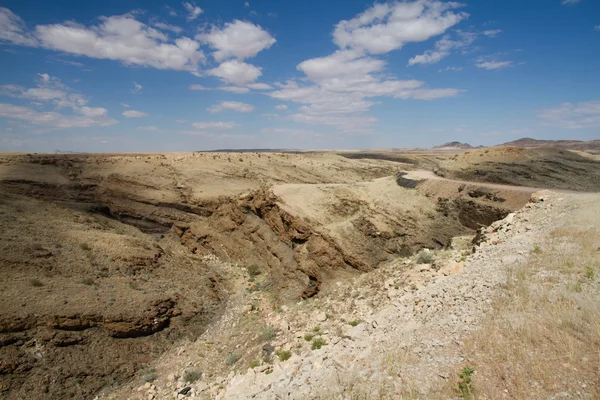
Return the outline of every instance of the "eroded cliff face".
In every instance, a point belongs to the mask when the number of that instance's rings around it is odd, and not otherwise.
[[[409,255],[423,248],[446,247],[453,236],[474,232],[475,226],[503,215],[495,205],[465,204],[451,200],[441,207],[437,197],[417,188],[401,188],[393,178],[362,184],[360,178],[385,176],[394,170],[382,161],[357,167],[349,172],[339,167],[339,185],[324,184],[324,171],[290,165],[288,179],[298,186],[275,190],[279,185],[244,167],[238,176],[235,168],[228,176],[245,189],[241,192],[202,196],[203,184],[195,181],[197,175],[174,169],[175,162],[159,156],[139,158],[105,159],[98,157],[21,157],[0,165],[0,263],[3,309],[0,315],[0,388],[13,398],[32,393],[41,396],[88,398],[107,384],[115,385],[130,378],[181,337],[194,338],[220,316],[230,296],[247,284],[248,276],[243,267],[256,266],[263,275],[259,290],[269,290],[275,303],[312,297],[336,280],[372,270],[392,258]],[[465,218],[476,208],[479,216],[475,222]],[[254,180],[237,181],[251,175]]]

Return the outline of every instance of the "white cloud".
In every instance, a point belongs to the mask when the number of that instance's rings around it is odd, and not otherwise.
[[[385,62],[371,57],[362,57],[361,53],[347,50],[339,50],[329,56],[310,59],[298,64],[297,69],[303,71],[310,79],[315,80],[338,78],[344,76],[362,75],[381,71],[385,65]]]
[[[75,109],[88,103],[83,96],[77,93],[72,93],[70,88],[64,85],[58,78],[49,76],[47,73],[37,74],[37,87],[33,88],[27,88],[17,85],[9,84],[0,86],[0,94],[9,97],[25,99],[35,103],[43,104],[49,102],[56,106],[57,109],[68,107]]]
[[[233,101],[223,101],[207,109],[209,112],[214,113],[220,112],[226,110],[231,110],[245,113],[250,112],[254,110],[253,106],[249,104]]]
[[[303,123],[333,126],[345,133],[369,133],[377,119],[366,113],[378,102],[375,98],[382,97],[425,100],[457,96],[462,90],[451,88],[427,89],[425,83],[417,80],[400,80],[385,73],[386,62],[368,54],[379,54],[398,49],[408,42],[421,41],[444,32],[449,27],[464,19],[468,15],[455,13],[454,8],[458,7],[458,3],[445,3],[429,0],[420,0],[410,3],[377,4],[351,20],[339,22],[334,33],[334,42],[342,48],[328,56],[305,60],[296,67],[306,74],[306,79],[294,80],[277,84],[278,89],[267,94],[273,98],[302,104],[295,113],[287,115],[286,119]],[[445,37],[439,41],[442,49],[460,47]],[[474,40],[472,34],[459,32],[461,44]]]
[[[160,29],[164,31],[171,31],[175,33],[179,34],[184,30],[181,27],[160,22],[153,23],[155,27]]]
[[[199,48],[201,44],[187,37],[182,37],[171,40],[161,32],[140,22],[128,15],[121,16],[101,17],[102,23],[96,26],[88,27],[71,22],[61,24],[41,25],[36,26],[35,34],[40,46],[50,49],[95,58],[116,60],[128,65],[144,66],[160,69],[185,70],[196,73],[198,63],[206,58]]]
[[[573,5],[577,4],[582,0],[562,0],[562,5]]]
[[[199,84],[193,84],[187,87],[191,90],[201,91],[206,90],[212,90],[210,89],[205,87]]]
[[[134,81],[133,83],[134,85],[134,89],[132,89],[132,93],[139,93],[142,89],[143,88],[141,84],[138,84],[138,83]]]
[[[303,69],[309,73],[308,77],[312,84],[301,85],[294,81],[289,81],[284,84],[279,84],[279,89],[268,94],[277,100],[291,101],[303,104],[296,113],[287,118],[299,122],[328,125],[334,126],[346,132],[367,130],[377,120],[373,117],[364,114],[377,102],[369,99],[383,96],[404,99],[432,100],[438,98],[458,96],[462,91],[458,89],[449,88],[441,89],[426,89],[424,82],[413,80],[399,80],[392,77],[377,76],[364,71],[378,72],[385,64],[374,63],[369,60],[354,60],[342,61],[335,56],[326,62],[319,60],[315,63],[303,63]],[[336,71],[340,71],[339,76],[329,76],[331,70],[319,67],[330,63]],[[351,64],[347,69],[345,63]]]
[[[250,89],[246,87],[230,86],[224,86],[218,88],[219,90],[226,91],[233,93],[238,93],[240,94],[247,93],[251,90]]]
[[[542,120],[542,125],[570,129],[600,128],[600,100],[575,103],[564,103],[556,107],[542,110],[538,113],[538,117]]]
[[[445,35],[435,43],[435,50],[427,50],[424,54],[416,56],[410,59],[408,65],[411,66],[417,64],[433,64],[450,55],[452,50],[457,49],[465,49],[473,43],[477,37],[476,33],[457,31],[456,35],[459,37],[455,40],[451,40],[450,35]]]
[[[121,106],[124,108],[130,108],[130,105],[126,103],[121,103]]]
[[[0,103],[0,117],[25,121],[33,124],[57,128],[82,128],[96,126],[108,126],[117,123],[117,121],[109,117],[106,109],[102,108],[92,108],[84,107],[74,111],[80,114],[67,115],[52,111],[50,112],[40,112],[27,107],[13,105],[4,103]]]
[[[216,61],[222,61],[229,58],[235,58],[242,60],[256,56],[260,51],[270,48],[276,41],[270,34],[257,25],[239,20],[235,20],[231,23],[226,23],[223,28],[213,26],[208,33],[197,35],[196,39],[209,44],[212,48],[216,50],[212,55]]]
[[[492,38],[498,36],[501,32],[502,34],[502,30],[498,29],[494,29],[496,30],[487,30],[483,32],[484,35]]]
[[[438,62],[442,59],[446,57],[449,53],[428,50],[424,54],[416,56],[410,59],[408,65],[411,66],[417,64],[433,64]]]
[[[122,113],[122,115],[128,118],[139,118],[144,117],[148,115],[147,113],[141,111],[131,110],[127,110]]]
[[[31,46],[37,46],[38,44],[37,40],[29,33],[22,19],[7,8],[0,7],[0,43],[5,42],[18,45]]]
[[[479,58],[476,62],[475,65],[476,67],[489,70],[497,70],[513,66],[515,64],[511,61],[503,61],[491,60],[487,61],[483,58]]]
[[[244,5],[246,7],[250,7],[250,6],[249,2],[245,2]]]
[[[445,71],[453,71],[458,72],[456,71],[461,71],[465,68],[461,67],[458,67],[450,66],[443,69]],[[441,69],[440,72],[442,71]]]
[[[223,63],[216,68],[207,71],[208,75],[219,77],[223,82],[239,86],[243,86],[254,82],[262,73],[260,68],[250,64],[236,60],[230,60]]]
[[[273,89],[273,87],[267,84],[263,83],[255,83],[251,84],[248,84],[247,87],[251,89],[258,90],[269,90]]]
[[[378,3],[361,14],[350,20],[344,20],[338,23],[334,31],[334,43],[343,49],[350,48],[367,51],[373,54],[381,54],[399,49],[409,42],[421,42],[443,33],[448,29],[468,17],[467,13],[454,11],[462,4],[454,2],[445,3],[437,0],[420,0],[412,2]]]
[[[199,15],[203,13],[203,10],[199,7],[198,7],[194,4],[188,2],[184,2],[183,4],[185,8],[188,13],[187,20],[190,21],[195,20]]]
[[[197,122],[192,124],[195,128],[200,129],[212,129],[225,130],[229,130],[235,127],[237,125],[233,122]]]
[[[148,131],[158,131],[158,128],[153,126],[141,126],[136,128],[137,130]]]
[[[275,108],[278,110],[287,110],[288,108],[288,106],[284,104],[280,104],[275,106]]]
[[[600,31],[600,25],[598,25],[593,28],[597,31]]]

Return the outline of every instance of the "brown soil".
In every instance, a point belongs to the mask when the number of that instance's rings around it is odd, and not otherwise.
[[[461,153],[441,162],[437,173],[445,177],[459,180],[485,182],[533,187],[595,192],[600,190],[600,161],[566,150],[551,148],[543,148],[527,149],[515,147],[495,147],[488,149],[479,149]]]
[[[526,199],[496,190],[483,192],[446,182],[401,186],[393,175],[409,165],[387,160],[350,159],[328,154],[221,153],[184,153],[180,154],[94,155],[9,155],[0,157],[0,296],[0,392],[4,398],[89,398],[100,391],[138,377],[151,361],[180,340],[196,338],[214,320],[220,316],[230,296],[243,288],[254,290],[243,267],[257,265],[264,278],[259,284],[271,291],[275,304],[311,297],[339,277],[367,271],[392,258],[410,254],[424,247],[439,248],[448,245],[453,236],[471,232],[523,205]]]

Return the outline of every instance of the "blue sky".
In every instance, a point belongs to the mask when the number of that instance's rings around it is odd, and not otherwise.
[[[600,139],[600,7],[598,0],[496,0],[452,2],[432,0],[414,0],[375,3],[355,0],[333,1],[141,1],[0,0],[0,151],[70,151],[103,152],[187,151],[222,148],[277,148],[338,149],[400,147],[427,147],[455,140],[487,146],[529,136],[540,139]]]

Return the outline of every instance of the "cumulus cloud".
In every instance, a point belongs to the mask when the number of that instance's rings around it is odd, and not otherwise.
[[[28,31],[23,21],[8,9],[0,7],[0,42],[36,47],[40,47],[72,54],[94,58],[115,60],[130,65],[197,72],[199,62],[205,59],[204,53],[200,50],[200,43],[187,37],[182,37],[172,40],[159,30],[138,21],[130,14],[100,18],[102,23],[90,27],[72,22],[66,22],[61,24],[37,25],[33,31]]]
[[[134,85],[134,89],[132,89],[132,93],[137,93],[141,92],[142,88],[143,88],[141,84],[138,84],[138,83],[134,81],[133,83]]]
[[[25,88],[19,85],[9,84],[0,86],[0,95],[28,100],[35,103],[52,103],[57,109],[69,107],[74,109],[85,105],[88,101],[80,94],[74,93],[56,77],[52,77],[45,73],[41,73],[37,75],[37,87],[31,88]]]
[[[479,57],[475,64],[475,67],[490,70],[497,70],[513,66],[514,65],[514,61],[498,61],[494,59],[488,59],[484,57]]]
[[[131,110],[127,110],[122,113],[122,115],[128,118],[139,118],[144,117],[148,115],[147,113],[141,111]]]
[[[233,22],[225,24],[223,28],[213,26],[210,31],[196,36],[196,39],[209,44],[215,50],[212,54],[215,60],[219,62],[229,58],[234,58],[242,60],[256,56],[260,51],[270,48],[276,41],[270,34],[259,26],[251,23],[238,20],[234,20]]]
[[[573,5],[577,4],[582,0],[562,0],[562,5]]]
[[[245,113],[250,112],[254,110],[254,106],[245,103],[233,101],[223,101],[207,109],[210,113],[216,113],[227,110],[231,110]]]
[[[121,106],[124,108],[130,108],[130,105],[126,103],[121,103]]]
[[[16,15],[10,10],[0,6],[0,43],[8,43],[27,46],[38,46],[37,40],[28,32],[24,22],[20,17]]]
[[[216,76],[226,83],[241,86],[254,82],[262,73],[260,68],[250,64],[236,60],[231,60],[222,63],[216,68],[207,71],[207,75]]]
[[[164,31],[171,31],[175,33],[179,34],[184,30],[181,27],[160,22],[157,22],[153,24],[155,27]]]
[[[188,2],[184,2],[183,5],[186,10],[188,13],[186,20],[190,21],[195,20],[199,15],[203,13],[203,10],[199,7],[198,7],[194,4]]]
[[[275,108],[278,110],[287,110],[288,108],[288,106],[284,104],[280,104],[275,106]]]
[[[74,110],[74,114],[68,115],[53,111],[45,112],[41,112],[28,107],[11,105],[13,104],[0,103],[0,117],[19,120],[38,125],[57,128],[82,128],[96,126],[108,126],[117,123],[117,121],[108,117],[108,113],[106,109],[102,108],[93,108],[85,107]]]
[[[448,29],[468,17],[467,13],[455,11],[463,5],[455,2],[444,2],[433,0],[420,0],[411,2],[377,3],[372,7],[350,20],[343,20],[336,25],[334,32],[334,43],[343,49],[350,48],[367,51],[372,54],[382,54],[399,49],[407,43],[414,42],[421,42],[443,33]]]
[[[556,107],[541,110],[537,115],[541,120],[542,125],[570,129],[600,128],[600,100],[575,103],[564,103]]]
[[[476,33],[457,31],[457,39],[452,40],[450,35],[445,35],[435,43],[435,50],[427,50],[424,54],[418,55],[410,59],[408,63],[409,66],[420,64],[433,64],[450,55],[453,50],[458,49],[465,49],[473,43],[477,37]]]
[[[200,129],[212,129],[225,130],[229,130],[235,127],[237,125],[233,122],[197,122],[192,124],[195,128]]]
[[[502,34],[502,30],[498,29],[494,30],[487,30],[483,32],[484,35],[488,37],[493,37],[491,38],[498,36],[501,32]]]
[[[229,92],[234,93],[242,94],[247,93],[251,90],[250,89],[246,87],[230,86],[224,86],[217,88],[220,90]]]
[[[305,60],[296,67],[306,75],[306,79],[292,80],[278,84],[278,89],[268,94],[275,99],[294,102],[302,104],[295,113],[287,115],[286,119],[302,123],[332,126],[346,133],[368,133],[377,119],[367,113],[377,102],[376,97],[387,97],[405,99],[430,100],[458,95],[463,91],[452,88],[429,89],[421,80],[400,80],[385,73],[386,63],[374,55],[401,48],[405,43],[419,41],[441,34],[451,26],[466,18],[466,14],[457,13],[453,10],[459,5],[426,0],[409,3],[376,4],[363,13],[348,21],[339,22],[334,32],[334,42],[341,48],[328,56]],[[449,38],[442,38],[440,48],[444,49],[457,47]],[[471,40],[464,36],[463,41]]]
[[[210,90],[210,89],[203,86],[199,84],[193,84],[188,86],[188,88],[191,90],[199,91]]]
[[[273,87],[267,84],[263,83],[255,83],[251,84],[248,84],[247,87],[251,89],[258,90],[269,90],[273,89]]]
[[[600,25],[598,25],[593,28],[597,31],[600,31]]]

